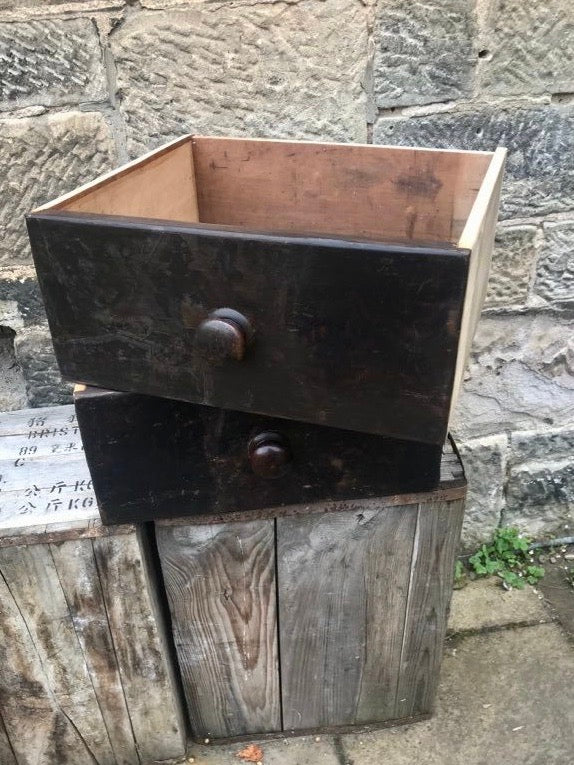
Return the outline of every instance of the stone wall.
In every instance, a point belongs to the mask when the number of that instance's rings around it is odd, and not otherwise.
[[[464,535],[467,546],[483,540],[498,523],[517,523],[539,536],[568,534],[574,493],[574,7],[569,0],[372,0],[239,0],[233,1],[123,0],[0,0],[0,162],[3,169],[0,256],[0,409],[69,401],[69,387],[60,382],[26,239],[23,216],[27,210],[118,164],[187,131],[480,149],[506,145],[510,151],[490,287],[454,429],[465,455],[472,489]]]

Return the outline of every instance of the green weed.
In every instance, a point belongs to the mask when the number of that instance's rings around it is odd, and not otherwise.
[[[492,575],[500,577],[504,584],[508,587],[520,589],[527,583],[534,585],[544,576],[544,568],[534,564],[529,552],[531,541],[528,537],[521,535],[517,528],[507,527],[497,529],[490,544],[483,544],[475,554],[469,558],[469,563],[476,575],[480,577]]]

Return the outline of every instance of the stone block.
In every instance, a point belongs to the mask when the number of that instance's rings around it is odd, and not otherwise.
[[[9,411],[23,408],[27,406],[26,387],[22,372],[16,360],[14,350],[14,332],[1,323],[2,301],[0,301],[0,412]]]
[[[226,4],[193,4],[186,10],[133,15],[111,38],[110,43],[116,66],[121,109],[126,119],[130,152],[135,155],[187,132],[291,138],[314,138],[348,141],[366,141],[366,104],[364,82],[367,60],[367,8],[354,0],[326,0],[320,3],[304,0],[298,3]]]
[[[48,106],[91,100],[104,100],[107,94],[106,82],[102,60],[102,54],[96,29],[90,19],[79,18],[66,20],[54,19],[31,20],[26,22],[0,24],[0,59],[2,70],[0,81],[0,109],[5,110],[37,104]]]
[[[20,266],[0,268],[0,324],[16,330],[26,325],[30,325],[46,323],[47,320],[42,298],[33,265]],[[2,306],[7,306],[3,310]]]
[[[121,10],[125,5],[127,0],[0,0],[0,11],[2,11],[2,18],[7,21],[26,21],[32,18],[39,18],[72,16],[76,17],[82,14],[88,15],[100,11]],[[187,2],[190,0],[182,0]]]
[[[477,328],[466,379],[453,419],[453,431],[460,440],[508,431],[557,426],[574,421],[574,331],[566,316],[558,315],[525,313],[517,315],[483,315]]]
[[[474,23],[474,10],[472,4],[462,0],[378,0],[375,32],[374,85],[376,104],[380,107],[407,106],[461,98],[471,93],[476,59],[473,49]]]
[[[3,177],[3,203],[0,215],[0,264],[23,262],[30,259],[24,216],[36,206],[66,192],[108,170],[115,164],[115,146],[110,129],[101,113],[66,112],[35,118],[0,120],[0,165]]]
[[[574,530],[574,424],[557,429],[524,431],[511,434],[506,505],[503,515],[504,524],[517,526],[535,537],[569,536]]]
[[[18,332],[14,345],[16,359],[22,370],[26,383],[27,397],[30,406],[37,407],[68,403],[72,401],[72,385],[62,381],[54,354],[50,333],[47,327],[32,327]]]
[[[542,301],[546,304],[559,304],[563,307],[574,308],[574,221],[547,222],[544,226],[544,242],[537,265],[536,274],[533,290],[534,297]]]
[[[470,550],[489,540],[499,524],[504,503],[504,487],[506,474],[507,446],[507,435],[498,435],[486,438],[471,440],[458,444],[462,458],[468,483],[468,491],[462,533],[462,542],[464,549]]]
[[[499,226],[497,231],[485,303],[485,308],[497,308],[509,306],[518,306],[526,304],[537,250],[536,245],[537,228],[533,226]]]
[[[503,515],[503,525],[516,526],[535,538],[548,537],[560,537],[571,534],[574,527],[574,456],[554,461],[534,461],[510,466],[506,495],[506,505]]]
[[[533,460],[553,460],[574,455],[574,424],[562,428],[542,431],[519,431],[511,434],[511,459],[513,463],[518,463]]]
[[[500,96],[521,95],[531,96],[547,93],[571,93],[574,89],[574,23],[571,0],[545,0],[541,2],[525,2],[521,0],[492,0],[484,17],[479,38],[480,50],[477,84],[479,94]]]
[[[474,111],[448,111],[405,118],[379,118],[374,127],[374,143],[490,151],[504,145],[509,151],[501,204],[501,217],[508,218],[538,215],[574,209],[574,108],[549,105],[544,107],[514,108],[498,106],[476,107]]]

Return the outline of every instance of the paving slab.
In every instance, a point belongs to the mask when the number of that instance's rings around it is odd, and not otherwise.
[[[497,762],[506,765],[565,765],[574,761],[574,647],[556,623],[472,635],[455,642],[456,646],[447,651],[443,665],[436,712],[431,721],[367,734],[345,736],[341,739],[347,765],[490,765]]]
[[[479,631],[506,627],[512,625],[522,625],[548,622],[552,618],[544,603],[541,593],[531,587],[520,590],[515,589],[507,591],[502,588],[497,577],[477,580],[459,590],[455,590],[452,598],[448,629],[449,634]]]
[[[572,582],[572,573],[574,566],[571,561],[562,559],[554,565],[546,565],[546,573],[544,579],[540,582],[539,587],[552,614],[560,623],[563,629],[574,639],[574,588]]]
[[[569,765],[574,759],[574,643],[546,607],[540,593],[529,587],[520,591],[505,592],[495,579],[476,580],[454,594],[449,625],[450,638],[446,645],[435,714],[429,721],[367,733],[268,740],[253,739],[252,743],[262,747],[262,765],[489,765],[499,762],[509,765]],[[237,765],[243,762],[237,755],[246,744],[222,745],[191,745],[186,759],[176,762],[197,765]]]
[[[298,738],[284,738],[273,740],[260,740],[254,739],[251,743],[255,744],[261,748],[263,755],[261,762],[265,765],[340,765],[340,760],[337,755],[332,736],[309,736]],[[174,761],[172,765],[188,763],[196,765],[245,765],[245,760],[238,757],[238,753],[245,748],[248,743],[229,745],[211,745],[207,746],[191,745],[186,759]]]

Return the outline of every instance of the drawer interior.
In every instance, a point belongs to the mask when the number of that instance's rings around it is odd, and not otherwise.
[[[186,136],[39,209],[43,211],[65,211],[229,226],[233,228],[275,233],[361,238],[379,241],[459,244],[494,154],[490,153],[375,146],[192,136]]]

